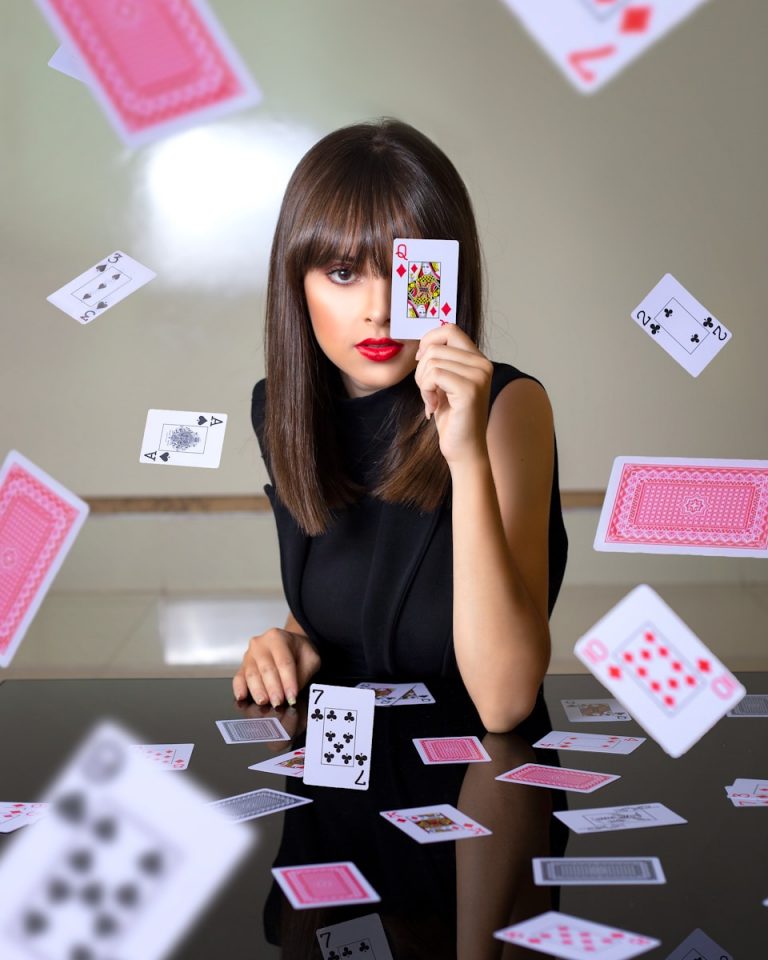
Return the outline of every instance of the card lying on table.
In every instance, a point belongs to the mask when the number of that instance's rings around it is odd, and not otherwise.
[[[8,454],[0,471],[0,668],[8,666],[88,515],[89,506],[18,452],[12,450]]]
[[[194,411],[150,410],[147,417],[140,455],[140,463],[147,464],[210,468],[219,468],[227,419],[227,414]]]
[[[305,748],[295,750],[249,766],[247,769],[273,773],[301,779],[304,772],[304,762]]]
[[[747,694],[736,706],[727,713],[727,717],[768,717],[768,694]]]
[[[314,907],[327,907],[379,902],[379,896],[354,863],[346,861],[272,868],[273,875],[294,909],[306,909]]]
[[[666,274],[631,315],[635,322],[671,356],[693,376],[697,377],[731,338],[730,332],[718,321],[670,274]]]
[[[550,911],[536,917],[495,932],[493,937],[565,960],[579,960],[594,957],[600,960],[630,960],[660,945],[660,941],[644,935],[633,933],[554,911]]]
[[[16,837],[0,862],[0,956],[5,960],[37,958],[112,957],[161,960],[204,912],[206,904],[248,850],[252,838],[246,828],[226,820],[207,805],[208,795],[187,778],[168,777],[147,763],[132,747],[137,737],[109,722],[100,723],[89,735],[46,794],[51,811],[34,826]]]
[[[436,764],[455,763],[488,762],[492,759],[476,736],[461,736],[459,737],[424,738],[414,738],[413,742],[423,762],[428,765]]]
[[[582,699],[560,700],[569,722],[589,722],[630,721],[630,716],[621,706],[616,699]]]
[[[223,737],[228,744],[252,743],[285,740],[291,740],[290,736],[279,721],[273,717],[255,718],[216,721],[217,726]]]
[[[9,802],[0,802],[0,833],[10,833],[24,826],[35,823],[48,812],[49,803]]]
[[[659,859],[655,857],[566,857],[562,858],[533,858],[534,883],[541,886],[556,885],[593,885],[664,884],[666,880]]]
[[[711,960],[733,960],[733,956],[723,948],[716,943],[706,934],[701,929],[697,928],[667,956],[666,960]]]
[[[631,753],[644,742],[646,738],[628,737],[582,733],[569,733],[561,731],[553,731],[532,745],[534,747],[548,749],[603,753],[626,755]]]
[[[394,683],[365,681],[357,684],[355,688],[362,689],[369,689],[374,691],[375,699],[375,706],[379,707],[384,706],[390,706],[399,701],[401,697],[412,689],[413,684],[403,683]]]
[[[362,954],[369,960],[393,960],[381,919],[378,914],[370,914],[365,916],[318,929],[316,935],[319,942],[323,960],[334,960]]]
[[[393,338],[408,339],[419,339],[428,331],[449,322],[456,323],[456,311],[459,247],[458,241],[449,239],[418,239],[396,238],[393,244],[393,259],[391,295],[390,333]]]
[[[370,782],[371,751],[375,704],[374,690],[312,683],[309,693],[304,775],[304,783],[313,785],[360,790],[367,790]]]
[[[240,822],[254,819],[274,813],[313,802],[310,798],[299,797],[294,795],[279,791],[263,788],[213,802],[210,805],[219,811],[229,819]]]
[[[103,0],[36,0],[60,41],[71,50],[88,76],[84,78],[123,141],[134,147],[196,122],[206,122],[218,116],[256,103],[262,98],[249,73],[204,0],[169,3],[157,0],[118,4],[112,15],[105,17]]]
[[[184,770],[188,767],[192,752],[195,744],[188,743],[186,744],[160,744],[134,745],[133,749],[147,760],[160,769],[173,770]]]
[[[768,460],[723,460],[638,457],[617,457],[614,462],[594,541],[594,549],[600,551],[768,558]]]
[[[119,250],[114,252],[47,297],[48,301],[82,324],[88,324],[157,276],[154,272]]]
[[[494,778],[500,781],[560,789],[582,793],[590,793],[620,778],[616,775],[531,763],[526,763]]]
[[[574,651],[578,658],[671,757],[680,757],[745,695],[745,689],[662,599],[648,585],[640,585],[632,591],[576,643]]]
[[[435,805],[380,812],[382,816],[420,844],[425,844],[491,835],[491,831],[448,804]]]
[[[725,788],[728,797],[734,806],[742,807],[751,806],[768,807],[768,780],[760,780],[741,778],[735,780],[733,784]]]
[[[424,683],[416,683],[392,705],[397,706],[421,704],[432,704],[436,702],[434,698]]]
[[[643,804],[574,810],[556,811],[552,814],[577,834],[595,833],[638,828],[647,828],[668,825],[685,824],[687,821],[660,803]]]

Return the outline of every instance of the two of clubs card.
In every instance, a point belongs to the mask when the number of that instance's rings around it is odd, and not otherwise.
[[[632,591],[577,641],[574,650],[577,657],[620,702],[651,737],[672,757],[680,757],[745,696],[745,689],[668,605],[648,585],[640,585]]]
[[[456,322],[459,245],[457,240],[437,239],[396,238],[393,244],[390,327],[391,337],[403,339],[419,339],[428,331],[444,324]]]
[[[309,693],[306,741],[304,760],[304,782],[311,785],[359,790],[367,790],[370,783],[371,758],[375,701],[375,692],[371,689],[320,684],[311,684]]]

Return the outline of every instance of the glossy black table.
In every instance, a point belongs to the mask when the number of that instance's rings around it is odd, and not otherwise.
[[[768,816],[768,808],[734,808],[722,788],[738,777],[768,778],[768,718],[725,718],[683,757],[673,761],[650,739],[629,757],[533,750],[530,744],[552,728],[643,736],[635,723],[569,724],[559,700],[607,696],[590,676],[551,676],[545,680],[544,697],[532,719],[511,735],[485,735],[469,700],[452,686],[429,682],[437,704],[376,709],[371,790],[362,792],[307,787],[301,781],[248,770],[248,766],[289,746],[225,745],[214,720],[277,713],[300,745],[306,709],[273,712],[234,704],[228,679],[6,681],[0,685],[0,800],[37,800],[76,744],[99,718],[112,718],[134,731],[138,742],[195,742],[189,771],[167,776],[192,776],[218,798],[266,786],[312,797],[314,803],[249,823],[255,839],[249,854],[174,955],[199,960],[230,956],[303,960],[320,956],[315,929],[372,911],[380,913],[395,958],[466,959],[543,956],[493,940],[492,931],[550,908],[656,937],[663,945],[642,956],[662,960],[697,926],[740,960],[759,960],[768,952]],[[367,907],[294,911],[271,881],[270,866],[353,859],[383,899]],[[660,857],[668,883],[656,886],[535,887],[531,879],[531,856],[602,856],[654,855]],[[378,815],[380,810],[449,802],[493,831],[490,837],[420,846]],[[607,806],[660,801],[689,821],[684,825],[586,835],[570,834],[551,813],[553,809]],[[620,774],[622,778],[592,794],[582,795],[496,782],[494,776],[534,758],[540,762]],[[475,734],[483,739],[492,763],[424,767],[411,742],[412,737]],[[749,693],[768,691],[768,673],[741,674]],[[0,836],[0,853],[13,836]]]

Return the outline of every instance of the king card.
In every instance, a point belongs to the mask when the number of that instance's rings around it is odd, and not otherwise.
[[[414,684],[404,683],[399,683],[377,682],[366,681],[357,684],[357,688],[373,690],[375,695],[375,705],[378,707],[393,705],[399,701],[402,696],[409,692],[412,688]]]
[[[182,3],[168,3],[163,0],[144,0],[140,3],[119,3],[111,16],[105,16],[103,0],[37,0],[38,5],[62,44],[74,54],[86,82],[122,140],[130,146],[138,146],[169,133],[260,102],[261,95],[245,65],[204,0],[186,0]]]
[[[300,748],[289,752],[249,766],[248,769],[258,771],[268,772],[295,778],[302,779],[304,771],[304,760],[305,748]]]
[[[561,700],[561,704],[566,714],[567,719],[571,722],[607,722],[614,721],[627,722],[631,719],[629,715],[616,700],[611,698],[605,699],[591,698],[593,699],[575,699]]]
[[[379,902],[381,898],[353,862],[346,861],[273,868],[272,874],[294,909],[307,909],[315,907],[328,907]]]
[[[731,339],[731,332],[714,317],[670,274],[666,274],[631,314],[633,320],[692,376],[697,377]]]
[[[491,835],[492,831],[478,823],[449,804],[435,805],[380,812],[382,816],[420,844],[428,844]]]
[[[555,13],[549,4],[536,0],[503,0],[518,17],[530,35],[549,56],[570,82],[582,93],[592,93],[615,76],[649,47],[701,5],[705,0],[677,0],[673,3],[656,0],[561,0]]]
[[[565,960],[587,960],[593,956],[602,960],[630,960],[660,945],[660,941],[651,937],[611,927],[555,911],[549,911],[538,916],[495,932],[494,938]]]
[[[390,333],[393,338],[406,339],[419,339],[428,331],[444,324],[456,322],[456,307],[459,247],[458,241],[452,240],[396,238],[393,243],[392,296],[390,319]]]
[[[166,465],[208,468],[214,469],[219,467],[227,420],[227,414],[193,411],[149,410],[146,422],[139,460],[143,464]]]
[[[8,454],[0,471],[0,667],[8,667],[25,634],[89,513],[88,505],[18,452],[12,450]]]
[[[577,642],[574,649],[576,656],[623,705],[650,736],[672,757],[680,757],[745,695],[745,689],[665,602],[646,584],[634,589]]]
[[[375,703],[374,690],[312,683],[309,693],[304,776],[304,782],[311,785],[361,790],[367,790],[370,783],[371,751]]]
[[[228,821],[207,805],[208,795],[186,778],[167,777],[147,763],[131,746],[137,738],[112,723],[102,722],[90,733],[46,795],[51,810],[33,828],[17,836],[0,861],[0,955],[4,959],[114,957],[158,960],[167,956],[178,941],[203,913],[206,904],[248,850],[252,838],[246,828]]]
[[[594,541],[594,549],[599,551],[768,558],[768,461],[657,458],[651,457],[617,457],[614,462]]]
[[[82,324],[88,324],[156,277],[154,272],[118,249],[49,296],[46,300]]]

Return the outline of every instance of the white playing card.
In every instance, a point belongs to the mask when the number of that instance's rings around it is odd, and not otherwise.
[[[570,733],[562,731],[553,731],[532,745],[532,746],[547,749],[616,754],[625,755],[632,753],[638,746],[645,742],[645,738],[610,735],[606,734]]]
[[[316,933],[323,960],[339,960],[343,957],[363,954],[367,960],[393,960],[392,955],[379,914],[370,914],[347,921],[318,929]]]
[[[373,690],[375,695],[375,704],[377,707],[393,705],[405,694],[413,688],[413,684],[403,683],[393,683],[365,681],[357,684],[357,688]]]
[[[687,821],[660,803],[649,803],[574,810],[554,811],[554,815],[574,832],[579,834],[608,832],[618,830],[645,828],[688,823]]]
[[[529,33],[581,93],[592,93],[612,78],[701,4],[705,0],[677,0],[673,3],[655,0],[638,3],[627,0],[561,0],[554,16],[550,5],[539,0],[503,0],[519,18]]]
[[[576,656],[622,704],[654,740],[672,757],[679,757],[689,749],[730,709],[745,695],[745,689],[662,599],[646,584],[634,589],[577,642],[574,649]]]
[[[265,742],[284,740],[291,740],[290,736],[279,721],[273,717],[264,717],[216,721],[216,724],[225,741],[229,744],[235,744]]]
[[[555,911],[549,911],[536,917],[495,932],[493,936],[500,940],[512,943],[565,960],[580,960],[594,957],[603,960],[630,960],[660,945],[660,941],[651,937],[615,928]]]
[[[492,831],[478,823],[449,804],[437,804],[400,810],[382,811],[380,815],[421,844],[428,844],[491,835]]]
[[[172,770],[182,770],[187,769],[195,744],[187,743],[185,744],[158,744],[134,745],[133,749],[159,769]]]
[[[620,721],[630,721],[630,716],[615,699],[582,699],[560,700],[568,720],[572,722],[597,722]]]
[[[424,683],[417,683],[411,686],[409,690],[400,697],[393,706],[397,706],[421,704],[434,704],[436,701]]]
[[[768,694],[747,694],[736,706],[727,713],[727,717],[768,717]]]
[[[274,813],[313,802],[310,798],[300,797],[288,793],[264,788],[225,798],[210,804],[229,819],[240,822],[254,819]]]
[[[393,245],[393,263],[391,293],[390,336],[401,339],[419,339],[428,331],[448,322],[456,323],[456,309],[459,245],[457,240],[395,238]]]
[[[303,778],[305,748],[300,748],[289,752],[249,766],[250,770],[269,772],[299,779]]]
[[[733,960],[732,955],[713,940],[698,927],[667,956],[666,960]]]
[[[119,250],[114,252],[47,297],[48,301],[82,324],[88,324],[157,276],[154,272]]]
[[[154,960],[167,956],[177,941],[203,913],[205,905],[250,847],[250,831],[227,820],[207,805],[208,796],[187,778],[167,777],[147,763],[132,747],[137,737],[110,722],[102,722],[90,733],[46,794],[52,810],[31,830],[20,833],[0,861],[0,956],[5,960],[69,957],[115,957]]]
[[[68,76],[89,85],[90,81],[86,69],[78,55],[72,50],[66,46],[61,45],[54,53],[48,62],[48,66]]]
[[[140,463],[147,464],[210,468],[219,468],[227,420],[227,414],[195,411],[152,410],[148,411],[139,459]]]
[[[561,885],[611,885],[664,884],[666,879],[658,857],[569,857],[557,858],[547,857],[545,858],[534,858],[532,862],[535,884],[540,886]]]
[[[371,750],[375,704],[375,695],[373,690],[312,683],[309,693],[304,776],[305,784],[360,790],[367,790],[370,782]]]
[[[659,282],[631,313],[632,319],[674,359],[693,376],[697,377],[710,362],[731,339],[731,332],[704,308],[669,272]]]
[[[6,801],[0,803],[0,833],[10,833],[22,827],[36,822],[48,812],[49,804],[41,802],[14,802]]]

